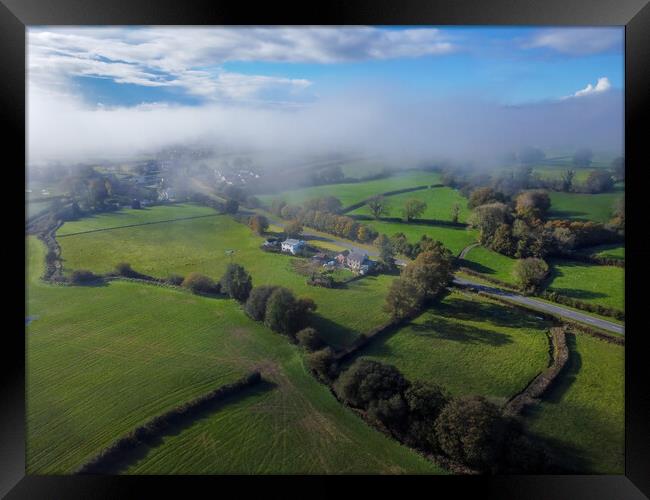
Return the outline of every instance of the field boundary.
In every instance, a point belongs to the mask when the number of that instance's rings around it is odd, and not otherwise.
[[[175,407],[170,410],[147,421],[134,429],[125,436],[118,439],[83,464],[74,471],[75,474],[97,474],[102,473],[115,467],[123,460],[126,453],[163,435],[172,425],[176,425],[195,417],[202,411],[207,410],[211,404],[221,401],[242,391],[258,384],[263,380],[259,372],[253,371],[233,383],[221,386],[211,392]]]
[[[566,326],[561,327],[552,327],[549,332],[549,341],[551,344],[551,363],[549,367],[540,373],[520,392],[509,399],[504,408],[504,413],[514,416],[522,413],[526,407],[539,403],[540,399],[560,373],[567,362],[569,357],[569,353],[566,341]]]

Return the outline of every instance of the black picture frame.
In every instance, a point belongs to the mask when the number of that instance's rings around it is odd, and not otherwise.
[[[0,108],[5,125],[5,175],[13,174],[12,182],[5,185],[20,204],[20,184],[24,177],[18,165],[25,165],[25,28],[30,25],[97,25],[116,24],[139,25],[289,25],[395,24],[410,25],[625,25],[625,98],[626,208],[627,218],[626,255],[625,440],[625,475],[616,476],[435,476],[399,478],[362,478],[365,489],[402,492],[414,491],[404,482],[416,480],[432,495],[448,490],[456,497],[464,494],[484,498],[526,498],[617,499],[650,496],[650,397],[646,343],[647,332],[642,315],[645,306],[644,287],[650,250],[644,220],[643,173],[650,165],[645,159],[650,89],[650,6],[646,0],[492,0],[488,1],[454,0],[434,1],[399,0],[322,0],[282,6],[275,2],[252,4],[230,0],[109,0],[0,0],[0,51],[2,74],[0,78]],[[25,364],[24,339],[20,334],[23,324],[24,295],[15,292],[26,282],[15,264],[16,280],[5,278],[17,303],[4,318],[6,327],[2,341],[2,409],[0,425],[0,494],[9,498],[131,497],[160,488],[168,493],[189,491],[186,477],[29,476],[25,476]],[[265,492],[278,485],[285,493],[313,494],[315,480],[320,494],[339,494],[352,483],[350,476],[335,481],[293,476],[280,479],[292,481],[291,491],[279,486],[277,477],[229,478],[220,475],[191,478],[217,495],[235,480],[240,488],[256,487]],[[24,235],[24,224],[17,214],[7,207],[5,221],[12,227],[5,232],[4,247],[16,250],[16,259],[24,258],[24,247],[16,244]]]

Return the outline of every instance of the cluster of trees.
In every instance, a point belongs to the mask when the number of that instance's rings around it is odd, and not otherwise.
[[[261,236],[266,232],[269,226],[269,221],[265,216],[261,215],[254,215],[249,218],[248,222],[248,226],[257,234]]]
[[[498,200],[498,194],[489,188],[481,188],[470,195],[470,202],[488,201],[475,207],[469,221],[470,225],[479,230],[479,240],[481,244],[502,254],[518,258],[538,257],[542,258],[549,254],[561,254],[571,252],[577,248],[620,240],[622,227],[602,223],[557,220],[545,221],[550,205],[549,195],[543,190],[524,191],[518,194],[513,203],[507,204]],[[624,214],[619,214],[618,223],[624,222]]]
[[[296,298],[290,290],[284,287],[269,285],[262,285],[252,289],[243,308],[247,315],[254,320],[261,321],[272,330],[286,335],[294,342],[298,341],[297,332],[307,327],[311,313],[316,310],[316,305],[311,298]],[[305,338],[301,341],[312,346],[312,341]],[[302,337],[306,337],[311,334],[303,333]]]
[[[452,398],[445,389],[435,384],[420,381],[410,382],[394,366],[365,359],[358,359],[339,378],[335,385],[336,392],[348,405],[364,411],[371,422],[384,427],[402,442],[428,453],[443,454],[455,461],[482,472],[493,473],[524,472],[538,472],[545,469],[547,461],[545,450],[535,444],[524,434],[521,426],[516,419],[504,415],[499,407],[480,396]]]
[[[342,170],[340,166],[336,165],[320,169],[312,173],[310,180],[312,185],[331,184],[343,182],[345,178],[344,172]]]
[[[429,303],[439,297],[453,279],[453,257],[450,251],[444,247],[440,241],[433,241],[427,250],[418,254],[416,258],[403,268],[398,279],[393,280],[386,298],[384,309],[390,314],[393,319],[398,320],[412,316],[419,311],[424,304]]]
[[[289,205],[281,200],[273,200],[270,208],[271,212],[296,224],[307,226],[317,230],[325,232],[348,239],[364,242],[373,241],[378,235],[377,231],[366,225],[358,222],[352,218],[330,211],[334,206],[338,210],[341,205],[339,200],[333,197],[324,197],[310,200],[303,205]],[[288,228],[289,224],[285,226],[285,233],[289,235]]]

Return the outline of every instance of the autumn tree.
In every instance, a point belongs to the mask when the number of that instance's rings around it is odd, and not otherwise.
[[[443,246],[441,242],[436,242],[426,251],[421,253],[401,271],[401,279],[413,282],[422,297],[426,300],[434,299],[447,287],[453,278],[452,265],[453,267],[453,258],[451,252]]]
[[[383,215],[387,214],[389,210],[388,202],[384,196],[380,195],[376,195],[368,200],[367,205],[373,217],[377,219]]]
[[[473,190],[470,194],[468,202],[468,208],[473,209],[479,206],[491,203],[501,202],[499,203],[505,202],[505,198],[502,193],[499,192],[490,187],[480,187]]]
[[[269,227],[269,223],[267,218],[265,216],[256,214],[250,217],[248,223],[249,227],[258,235],[263,235]]]
[[[548,264],[542,259],[532,257],[518,260],[514,267],[513,274],[519,284],[525,291],[534,292],[542,283],[548,274],[549,270]]]
[[[300,237],[303,231],[303,227],[301,223],[297,220],[293,220],[286,223],[284,227],[284,232],[286,236],[292,238],[296,238]]]
[[[407,222],[419,217],[423,214],[427,207],[426,203],[420,200],[413,198],[406,200],[403,210],[403,219]]]
[[[544,219],[546,216],[551,204],[550,198],[547,192],[542,190],[530,190],[521,192],[516,198],[515,209],[518,216],[525,219]]]

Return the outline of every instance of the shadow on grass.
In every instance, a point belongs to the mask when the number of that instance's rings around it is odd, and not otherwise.
[[[198,412],[194,413],[186,418],[171,424],[161,433],[152,438],[146,438],[138,445],[134,449],[126,450],[110,464],[103,467],[101,473],[104,474],[114,475],[122,473],[130,467],[148,456],[152,449],[163,444],[163,437],[176,436],[196,423],[208,418],[214,413],[228,405],[236,403],[247,398],[256,396],[269,391],[276,387],[275,383],[265,380],[254,386],[247,388],[236,394],[214,402],[210,404]]]
[[[459,323],[453,320],[440,317],[431,317],[423,323],[412,324],[411,329],[418,334],[419,337],[446,340],[460,342],[470,344],[484,344],[497,347],[509,344],[513,342],[510,335]]]
[[[495,270],[482,264],[464,259],[459,259],[459,266],[466,267],[474,271],[484,274],[496,274]]]
[[[507,306],[490,302],[473,300],[462,298],[454,298],[453,300],[444,302],[430,309],[431,313],[442,316],[451,320],[472,321],[483,321],[500,327],[534,329],[542,329],[548,326],[543,322],[532,315],[523,313]]]
[[[357,332],[316,313],[311,317],[313,318],[312,325],[318,331],[325,342],[329,345],[335,348],[344,348],[350,345],[358,336]]]

